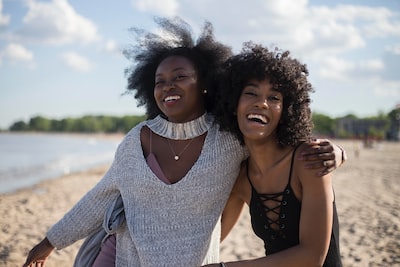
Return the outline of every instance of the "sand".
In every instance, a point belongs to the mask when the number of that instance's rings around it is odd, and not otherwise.
[[[400,196],[400,143],[381,142],[372,148],[363,148],[359,142],[346,140],[335,140],[348,151],[349,160],[334,173],[334,182],[340,225],[340,238],[343,261],[345,267],[359,267],[400,266]],[[108,166],[102,166],[92,170],[43,182],[30,188],[11,193],[0,195],[0,266],[22,266],[29,250],[42,239],[48,228],[54,223],[88,190],[102,177]],[[263,255],[263,245],[252,232],[249,222],[249,216],[245,208],[240,220],[227,238],[222,244],[221,251],[221,259],[225,261],[258,257]],[[46,266],[72,266],[73,260],[81,241],[63,250],[52,252]]]

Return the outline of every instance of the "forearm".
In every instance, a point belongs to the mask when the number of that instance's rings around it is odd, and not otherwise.
[[[234,261],[228,262],[224,262],[225,267],[275,267],[292,267],[294,266],[299,267],[322,266],[325,255],[317,254],[312,249],[299,245],[294,247],[293,247],[271,255],[259,258],[248,260]],[[220,267],[222,264],[215,264],[206,267]]]
[[[51,227],[47,233],[47,237],[51,244],[58,249],[64,248],[85,237],[101,227],[106,209],[110,206],[111,202],[117,197],[119,192],[107,176],[105,176],[98,184],[87,193],[85,195],[80,201],[75,204],[73,208],[66,213],[58,222]]]

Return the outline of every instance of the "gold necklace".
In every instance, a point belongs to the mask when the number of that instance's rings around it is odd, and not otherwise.
[[[196,138],[192,138],[190,142],[184,147],[182,151],[178,154],[175,152],[170,142],[170,139],[167,138],[167,141],[171,151],[174,157],[174,160],[177,161],[179,160],[181,156],[190,145],[195,139]]]

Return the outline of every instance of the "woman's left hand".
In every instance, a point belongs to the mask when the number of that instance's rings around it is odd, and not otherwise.
[[[336,145],[327,139],[316,139],[306,143],[307,145],[300,153],[300,160],[308,161],[304,167],[312,169],[318,169],[317,176],[322,176],[327,174],[331,172],[344,163],[346,156],[346,152],[340,147]]]

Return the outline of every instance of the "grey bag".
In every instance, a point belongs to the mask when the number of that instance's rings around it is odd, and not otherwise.
[[[110,235],[115,234],[117,230],[125,221],[125,216],[123,204],[122,197],[119,195],[106,211],[103,223],[104,224],[100,227],[93,233],[86,238],[79,250],[75,259],[73,267],[85,267],[92,266],[94,262],[100,251],[101,247],[104,242]]]

